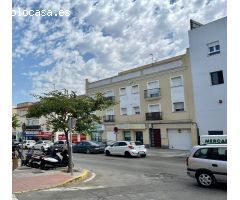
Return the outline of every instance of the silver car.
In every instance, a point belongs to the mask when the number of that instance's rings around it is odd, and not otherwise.
[[[197,181],[199,185],[205,187],[209,187],[213,186],[216,182],[222,182],[226,183],[227,181],[227,145],[224,145],[220,144],[218,145],[210,145],[194,146],[186,160],[187,168],[187,174],[191,177],[196,178]]]

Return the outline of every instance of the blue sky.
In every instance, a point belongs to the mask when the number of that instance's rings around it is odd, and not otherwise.
[[[51,10],[55,13],[61,10],[70,10],[70,16],[66,17],[41,17],[35,16],[31,17],[13,16],[13,105],[27,101],[32,101],[35,99],[30,94],[37,94],[55,89],[61,89],[65,88],[76,91],[80,94],[84,93],[84,84],[86,78],[93,81],[115,75],[119,72],[127,69],[143,65],[151,62],[152,58],[149,54],[153,54],[154,60],[158,60],[184,53],[188,45],[188,40],[189,20],[193,19],[202,23],[207,23],[222,17],[226,16],[226,0],[194,0],[190,1],[186,0],[128,0],[124,1],[116,0],[58,0],[54,1],[44,0],[13,0],[13,9],[17,10],[18,8],[31,10]]]

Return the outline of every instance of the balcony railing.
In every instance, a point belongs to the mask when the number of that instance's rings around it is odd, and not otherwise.
[[[115,100],[115,96],[107,96],[107,98],[106,96],[107,100],[110,100],[114,101]]]
[[[160,94],[160,88],[153,88],[155,89],[150,89],[144,90],[144,98],[149,98],[160,97],[161,92]]]
[[[162,112],[152,112],[150,113],[146,113],[146,120],[162,120]]]
[[[114,122],[115,120],[115,116],[113,115],[105,115],[107,116],[103,116],[103,121],[106,122]]]

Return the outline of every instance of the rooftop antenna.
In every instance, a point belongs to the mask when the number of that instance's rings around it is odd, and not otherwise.
[[[152,60],[152,67],[153,65],[153,54],[151,53],[152,54],[148,54],[151,56]]]

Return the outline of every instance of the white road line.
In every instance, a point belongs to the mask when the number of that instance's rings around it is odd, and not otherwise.
[[[67,188],[61,187],[57,188],[53,188],[45,190],[43,191],[71,191],[82,190],[86,190],[97,189],[104,188],[104,186],[88,186],[84,187],[71,187]]]
[[[84,181],[83,182],[85,183],[90,181],[96,177],[96,174],[94,173],[92,173],[92,176],[88,179],[87,179]]]

